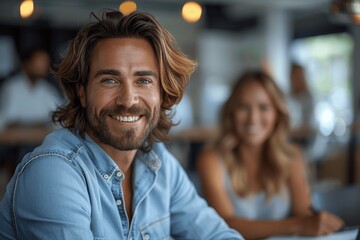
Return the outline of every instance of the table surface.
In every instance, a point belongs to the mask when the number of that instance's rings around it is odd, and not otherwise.
[[[41,143],[45,137],[52,129],[53,128],[39,127],[30,128],[24,127],[18,127],[20,128],[16,128],[6,129],[0,132],[0,145],[5,145],[9,146],[14,145],[37,145]]]
[[[329,235],[316,237],[296,236],[276,236],[265,239],[268,240],[355,240],[358,230],[357,228],[353,228],[353,229],[336,232]]]

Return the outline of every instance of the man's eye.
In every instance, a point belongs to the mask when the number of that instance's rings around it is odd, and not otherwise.
[[[114,84],[117,82],[115,80],[111,79],[107,78],[109,79],[106,79],[102,80],[102,83],[109,84]]]
[[[151,81],[147,79],[141,79],[137,81],[139,82],[138,83],[143,85],[147,85],[147,84],[151,83]]]

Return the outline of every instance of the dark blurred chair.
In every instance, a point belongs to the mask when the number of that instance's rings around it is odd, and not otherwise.
[[[315,210],[325,210],[334,214],[342,218],[345,222],[346,227],[360,226],[360,185],[350,185],[352,186],[341,187],[334,189],[330,190],[318,191],[312,193],[312,198]]]

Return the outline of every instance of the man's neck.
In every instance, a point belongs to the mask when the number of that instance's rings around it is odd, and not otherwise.
[[[39,79],[37,77],[33,76],[30,74],[26,72],[25,73],[25,74],[29,81],[31,87],[34,87]]]
[[[105,152],[109,154],[109,155],[115,162],[125,175],[131,168],[131,166],[137,152],[137,150],[125,151],[121,151],[108,146],[109,145],[105,145],[99,144],[105,151]]]

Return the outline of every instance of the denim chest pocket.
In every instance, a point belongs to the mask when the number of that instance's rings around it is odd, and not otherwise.
[[[142,240],[161,240],[170,239],[170,217],[171,216],[167,215],[161,217],[154,221],[144,226],[140,229]]]

